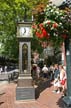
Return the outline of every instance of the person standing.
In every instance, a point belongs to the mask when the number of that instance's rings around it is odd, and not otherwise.
[[[4,69],[5,73],[7,73],[7,66],[5,66]]]
[[[48,69],[46,65],[44,65],[44,67],[42,69],[43,74],[44,78],[47,78],[48,73]]]
[[[63,96],[66,95],[66,82],[67,76],[66,75],[66,71],[62,65],[59,66],[60,72],[60,81],[62,89],[62,94]]]
[[[54,67],[54,81],[60,74],[59,65],[57,64],[55,64]]]
[[[53,81],[54,79],[54,66],[52,64],[49,68],[49,71],[50,81]]]
[[[59,78],[60,75],[59,66],[60,65],[56,64],[54,66],[54,80],[53,84],[54,88],[53,92],[58,93],[60,93],[60,86],[61,88],[60,81],[60,76]]]
[[[1,73],[1,66],[0,68],[0,75]]]
[[[40,68],[37,64],[36,71],[38,80],[40,77]]]

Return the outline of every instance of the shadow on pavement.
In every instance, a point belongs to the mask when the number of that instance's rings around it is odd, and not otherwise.
[[[0,106],[1,105],[5,102],[0,102]]]
[[[64,108],[63,98],[61,96],[61,99],[60,97],[57,103],[57,104],[59,107],[60,108]]]
[[[0,92],[0,96],[6,93],[4,92]]]
[[[0,91],[0,97],[5,94],[5,91],[1,90],[3,91]],[[0,106],[1,105],[5,102],[0,102]]]
[[[48,79],[46,80],[41,80],[38,84],[38,86],[35,90],[35,98],[37,99],[42,91],[51,86],[50,80]]]

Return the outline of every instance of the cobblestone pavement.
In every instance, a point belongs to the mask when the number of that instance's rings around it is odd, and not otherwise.
[[[3,90],[4,92],[4,93],[0,95],[0,108],[63,108],[62,98],[61,97],[61,93],[59,94],[52,93],[53,87],[53,86],[48,87],[40,93],[39,99],[38,97],[36,100],[30,101],[16,101],[16,88],[17,84],[13,83],[9,83],[11,84],[6,84],[0,87],[0,90]]]

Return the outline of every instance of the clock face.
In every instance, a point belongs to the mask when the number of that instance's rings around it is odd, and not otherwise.
[[[30,27],[20,27],[20,36],[27,37],[29,36],[31,32]]]
[[[62,3],[66,0],[51,0],[49,1],[53,3],[51,4],[58,6],[62,5]]]

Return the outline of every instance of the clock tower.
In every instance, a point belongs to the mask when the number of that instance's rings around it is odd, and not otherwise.
[[[35,99],[35,89],[32,84],[31,69],[31,43],[32,33],[31,28],[32,22],[19,22],[17,26],[17,36],[19,43],[19,73],[18,82],[16,90],[16,99],[19,100],[26,100]]]

